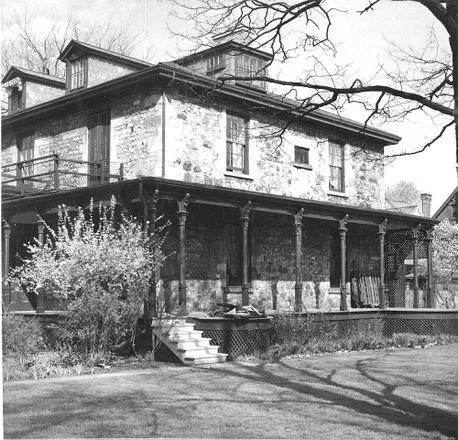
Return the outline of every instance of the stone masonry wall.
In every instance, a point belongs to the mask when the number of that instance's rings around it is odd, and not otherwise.
[[[249,175],[226,172],[226,112],[232,109],[222,105],[209,105],[203,98],[200,103],[175,93],[169,93],[166,114],[166,168],[165,173],[168,178],[289,196],[376,208],[383,208],[384,200],[382,150],[375,146],[365,146],[363,150],[360,141],[353,138],[341,139],[346,142],[345,149],[345,192],[341,194],[329,191],[329,154],[328,138],[336,139],[336,134],[331,132],[327,133],[305,126],[294,125],[286,131],[280,146],[278,137],[271,136],[278,127],[271,126],[276,122],[251,111],[249,138]],[[310,170],[294,166],[294,145],[310,148]]]
[[[47,85],[33,82],[29,81],[26,81],[25,92],[26,90],[26,108],[28,108],[49,101],[65,95],[65,89]]]
[[[137,69],[116,63],[98,57],[92,56],[88,56],[88,76],[87,87],[91,87],[96,85],[128,74],[137,71]]]

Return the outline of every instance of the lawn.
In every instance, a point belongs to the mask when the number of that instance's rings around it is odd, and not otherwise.
[[[90,376],[4,383],[4,438],[127,437],[272,438],[349,439],[425,439],[458,438],[458,376],[457,372],[458,344],[423,349],[406,349],[329,354],[320,356],[288,358],[277,364],[258,365],[246,363],[230,363],[207,367],[167,366],[149,369]]]

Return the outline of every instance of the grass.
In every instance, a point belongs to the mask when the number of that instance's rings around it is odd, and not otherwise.
[[[122,437],[286,438],[343,439],[423,439],[456,438],[458,429],[456,365],[458,343],[421,349],[370,351],[290,358],[274,364],[227,363],[205,368],[170,366],[153,369],[85,376],[4,383],[4,438]]]

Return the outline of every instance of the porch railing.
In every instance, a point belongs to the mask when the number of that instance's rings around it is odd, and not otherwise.
[[[110,173],[106,161],[94,162],[63,158],[58,154],[54,153],[50,155],[18,162],[2,166],[2,198],[19,197],[25,196],[31,193],[44,192],[55,192],[93,185],[98,185],[115,181],[121,181],[124,177],[124,168],[122,163],[117,174]]]

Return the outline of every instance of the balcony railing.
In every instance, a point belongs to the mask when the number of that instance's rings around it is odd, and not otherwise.
[[[62,158],[56,153],[49,155],[2,166],[2,198],[22,197],[34,193],[56,192],[60,191],[123,180],[124,169],[121,163],[118,174],[113,174],[109,173],[108,165],[106,161],[94,162]]]

